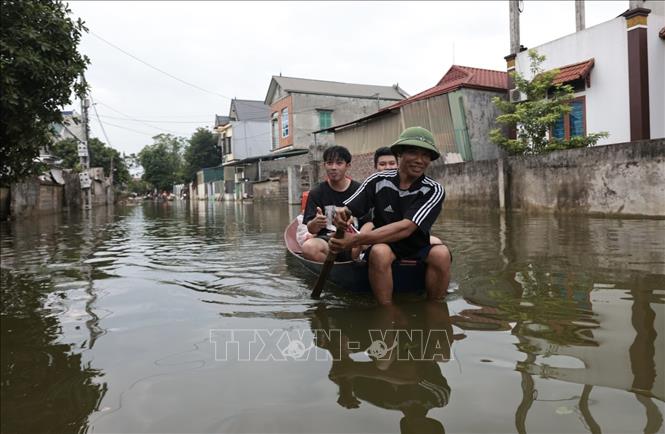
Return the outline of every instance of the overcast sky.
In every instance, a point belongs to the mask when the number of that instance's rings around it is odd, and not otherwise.
[[[231,98],[264,100],[272,74],[277,75],[380,85],[398,84],[411,95],[435,85],[452,64],[500,70],[505,70],[504,56],[509,52],[508,1],[470,2],[241,2],[70,2],[73,15],[84,20],[90,32],[84,36],[79,50],[92,60],[86,75],[92,90],[92,97],[106,132],[106,139],[94,111],[90,110],[92,134],[122,152],[133,153],[152,143],[151,137],[162,132],[189,137],[197,127],[212,127],[215,114],[227,115]],[[544,2],[526,0],[521,18],[521,44],[531,48],[575,31],[574,1]],[[627,9],[629,1],[586,1],[586,27],[612,19]],[[78,102],[73,107],[80,113]]]

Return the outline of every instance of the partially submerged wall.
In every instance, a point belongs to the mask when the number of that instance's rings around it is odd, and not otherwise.
[[[545,155],[522,157],[510,157],[500,160],[476,161],[449,165],[433,164],[428,173],[443,184],[446,190],[446,208],[480,208],[499,209],[503,203],[507,209],[526,211],[542,211],[575,214],[593,214],[619,216],[640,216],[665,217],[665,139],[651,140],[553,152]]]
[[[509,157],[509,187],[506,191],[506,200],[512,209],[528,210],[552,210],[570,213],[655,216],[665,217],[665,139],[661,139],[555,152],[538,157]]]
[[[13,217],[36,215],[42,215],[61,211],[63,206],[64,198],[64,187],[56,184],[45,184],[35,177],[33,178],[24,180],[24,182],[12,184],[10,196],[10,212]]]

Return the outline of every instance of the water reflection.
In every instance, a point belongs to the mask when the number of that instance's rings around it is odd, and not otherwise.
[[[524,356],[515,366],[521,377],[522,399],[515,413],[515,427],[518,432],[527,432],[527,415],[540,394],[547,393],[553,382],[541,382],[537,385],[535,379],[552,379],[581,385],[579,394],[557,409],[563,413],[577,411],[587,430],[600,433],[601,428],[593,415],[593,387],[609,387],[634,393],[635,399],[646,408],[643,432],[657,432],[662,426],[662,402],[665,398],[665,344],[664,275],[665,253],[657,247],[662,245],[663,226],[661,221],[619,221],[548,216],[534,219],[517,215],[500,218],[499,240],[484,244],[491,249],[481,258],[470,257],[464,268],[482,264],[491,276],[467,274],[459,283],[460,294],[469,305],[454,316],[453,321],[465,330],[508,331],[517,338],[516,347]],[[494,252],[496,258],[487,269],[488,257]],[[637,242],[642,242],[642,248],[634,248]]]
[[[96,341],[105,332],[99,325],[100,318],[95,309],[97,297],[93,281],[110,277],[101,266],[93,265],[95,253],[108,239],[122,237],[122,228],[114,225],[114,211],[103,208],[91,214],[79,216],[56,215],[32,219],[31,224],[5,223],[1,226],[2,242],[2,254],[0,286],[2,290],[2,303],[0,314],[2,341],[1,373],[2,377],[1,399],[2,407],[1,432],[87,432],[89,414],[98,409],[107,389],[103,371],[94,367],[91,361],[86,359],[84,352],[93,348]]]
[[[401,412],[400,433],[445,433],[443,424],[438,420],[427,415],[431,409],[445,407],[449,402],[451,390],[446,379],[442,374],[439,364],[451,361],[451,347],[453,340],[462,339],[464,335],[454,335],[447,305],[440,303],[418,303],[402,307],[392,306],[360,310],[336,308],[316,307],[311,316],[311,325],[317,347],[328,350],[333,361],[329,373],[329,379],[339,387],[338,405],[348,409],[358,409],[363,401],[378,407]]]
[[[2,432],[73,431],[116,432],[436,432],[458,432],[655,432],[663,429],[663,402],[665,391],[665,220],[617,220],[570,217],[446,212],[433,230],[451,245],[456,257],[453,267],[454,292],[443,305],[427,305],[417,298],[399,299],[399,310],[376,309],[371,296],[326,290],[323,309],[308,299],[315,278],[290,261],[281,240],[293,209],[280,204],[150,202],[137,207],[109,209],[86,216],[62,215],[1,225],[2,309]],[[215,361],[209,331],[214,328],[304,330],[339,330],[339,334],[316,335],[317,350],[335,359],[253,363]],[[428,342],[391,331],[397,329],[446,330],[447,343],[428,352]],[[431,359],[396,357],[404,352],[433,355]],[[381,336],[381,346],[368,331],[373,329]]]

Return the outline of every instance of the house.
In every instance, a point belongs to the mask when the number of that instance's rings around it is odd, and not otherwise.
[[[496,96],[505,97],[507,93],[507,73],[503,72],[457,65],[453,65],[434,86],[408,98],[385,107],[369,115],[316,132],[316,135],[330,133],[334,133],[334,143],[348,147],[354,157],[355,164],[351,168],[354,178],[362,179],[373,172],[373,152],[379,147],[388,145],[395,141],[403,129],[413,126],[423,126],[431,131],[447,163],[455,162],[498,158],[501,154],[500,149],[489,141],[489,131],[495,127],[495,118],[499,114],[491,99]]]
[[[657,1],[631,1],[629,10],[609,21],[585,29],[583,19],[576,32],[533,48],[547,59],[541,65],[544,70],[560,69],[554,83],[570,83],[575,89],[575,97],[571,103],[571,112],[554,125],[551,135],[564,139],[593,132],[607,131],[610,137],[599,140],[599,145],[665,137],[665,47],[665,3]],[[516,71],[528,79],[532,79],[528,51],[514,50],[506,59],[508,71]],[[517,102],[524,98],[517,90],[510,90],[510,100]]]
[[[315,141],[316,137],[312,132],[328,128],[333,125],[345,123],[374,112],[403,99],[409,96],[397,84],[390,86],[369,85],[279,76],[272,76],[264,103],[270,107],[271,145],[272,152],[281,152],[295,148],[315,149],[319,145],[326,145]],[[320,156],[315,154],[312,159],[319,162]]]
[[[216,116],[216,122],[215,131],[218,135],[218,145],[221,151],[224,169],[225,186],[224,197],[228,199],[240,199],[246,194],[244,184],[248,179],[245,173],[245,167],[243,163],[246,159],[268,154],[270,150],[270,108],[261,101],[233,99],[230,104],[229,117]]]
[[[81,142],[85,140],[85,134],[81,118],[74,110],[69,111],[62,111],[63,123],[56,123],[52,125],[52,129],[55,142],[71,138]]]

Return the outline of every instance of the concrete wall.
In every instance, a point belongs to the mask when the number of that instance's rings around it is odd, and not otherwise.
[[[512,157],[507,160],[509,173],[506,199],[511,208],[522,210],[551,210],[570,213],[591,213],[621,215],[665,216],[665,140],[656,140],[555,152],[538,157]]]
[[[436,162],[429,168],[429,175],[441,182],[446,190],[445,207],[499,209],[503,197],[506,208],[521,211],[539,211],[575,214],[593,214],[619,216],[648,216],[665,218],[665,139],[646,141],[553,152],[545,155],[525,157],[509,157],[502,160],[478,161],[446,165]]]
[[[501,158],[505,153],[496,145],[492,143],[489,137],[489,132],[493,129],[499,127],[495,120],[501,113],[492,101],[492,98],[498,96],[504,96],[500,93],[473,89],[462,88],[460,91],[463,98],[466,118],[466,126],[473,160],[487,160]]]
[[[438,160],[429,168],[428,175],[439,181],[443,186],[446,194],[444,206],[452,208],[486,208],[499,209],[499,193],[497,160],[474,161],[454,164],[444,164]]]
[[[59,185],[49,184],[44,184],[37,178],[35,177],[19,183],[12,184],[10,195],[10,213],[13,218],[48,214],[62,211],[64,200],[64,187]]]

